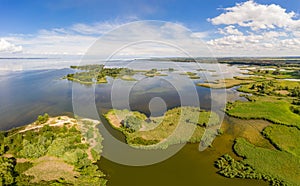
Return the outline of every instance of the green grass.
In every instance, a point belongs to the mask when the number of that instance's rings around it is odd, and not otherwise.
[[[235,86],[246,84],[253,83],[255,80],[254,76],[252,80],[252,78],[244,78],[236,77],[233,79],[220,79],[215,82],[211,83],[199,83],[196,85],[209,88],[220,89],[227,88],[231,88]]]
[[[276,179],[284,181],[288,185],[299,185],[300,181],[300,175],[299,177],[300,169],[299,163],[300,161],[299,157],[293,155],[289,153],[284,151],[265,149],[266,148],[257,147],[248,142],[244,138],[240,138],[235,141],[234,148],[235,152],[240,156],[244,158],[243,163],[250,165],[253,169],[259,173],[270,176],[272,179]]]
[[[273,125],[264,129],[263,133],[271,142],[275,146],[279,149],[290,153],[296,156],[300,157],[300,130],[294,127],[290,127],[279,125]]]
[[[233,158],[230,155],[226,154],[222,156],[215,162],[215,166],[220,170],[218,172],[219,174],[228,178],[234,178],[253,179],[264,180],[270,182],[271,185],[285,185],[285,183],[277,178],[272,177],[266,174],[261,173],[252,168],[249,164],[247,164],[242,161],[238,161]]]
[[[243,85],[237,90],[244,92],[261,95],[265,94],[269,95],[282,96],[287,96],[291,93],[292,89],[293,89],[300,86],[300,82],[299,82],[284,80],[272,79],[274,80],[267,80],[260,82],[256,82],[244,85]],[[262,87],[263,84],[263,89]],[[281,92],[283,91],[284,93]]]
[[[300,128],[300,115],[293,113],[290,109],[291,104],[285,100],[281,100],[275,99],[271,97],[254,97],[253,101],[246,102],[236,101],[237,102],[227,104],[227,106],[226,113],[231,116],[236,117],[243,119],[264,119],[270,121],[274,123],[287,125],[291,126],[295,126],[299,128]]]
[[[191,143],[200,142],[203,135],[206,127],[212,127],[219,124],[219,118],[217,114],[212,112],[202,111],[200,109],[193,107],[179,107],[167,111],[162,117],[155,117],[147,118],[145,115],[138,112],[133,112],[126,110],[112,110],[108,112],[105,116],[111,125],[115,128],[121,131],[125,134],[126,138],[128,144],[132,146],[145,148],[145,146],[150,146],[146,148],[158,148],[164,149],[171,145],[180,143],[191,142]],[[141,128],[137,131],[132,131],[122,125],[122,121],[128,116],[133,116],[141,118]]]

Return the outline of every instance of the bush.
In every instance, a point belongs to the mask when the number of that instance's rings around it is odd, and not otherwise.
[[[43,116],[41,115],[38,116],[37,121],[38,124],[42,124],[46,123],[49,119],[49,116],[46,112]]]
[[[127,128],[134,130],[132,131],[137,131],[141,128],[142,124],[142,120],[134,116],[126,116],[125,120],[124,118],[124,122],[123,126]]]
[[[131,144],[146,145],[151,145],[155,144],[159,142],[159,140],[147,140],[141,137],[135,137],[137,138],[129,139],[128,143]]]
[[[14,158],[10,158],[0,157],[0,185],[12,185],[14,182],[14,176],[15,172],[14,171],[14,167],[16,163],[16,160]]]
[[[17,163],[15,167],[15,171],[20,174],[24,172],[30,168],[34,166],[33,165],[31,162],[26,162],[22,163]]]
[[[29,141],[25,140],[24,139],[23,145],[23,149],[18,153],[19,155],[20,156],[24,158],[38,158],[44,155],[45,155],[46,151],[46,148],[42,145],[35,143],[31,144]]]

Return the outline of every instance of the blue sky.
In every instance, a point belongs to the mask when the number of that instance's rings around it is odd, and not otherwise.
[[[253,1],[219,0],[204,1],[200,0],[182,1],[167,0],[161,1],[157,0],[141,1],[137,0],[115,1],[91,0],[29,0],[25,1],[21,0],[0,0],[0,10],[1,14],[0,19],[1,26],[0,33],[0,52],[1,56],[23,54],[31,55],[44,54],[82,54],[90,44],[104,33],[121,25],[132,21],[151,20],[159,20],[177,23],[184,26],[199,35],[199,38],[203,40],[215,51],[216,55],[225,56],[230,56],[239,52],[243,55],[260,55],[265,56],[274,55],[274,51],[278,51],[277,55],[297,55],[298,46],[300,45],[300,33],[296,30],[300,30],[300,23],[299,19],[300,9],[300,0],[257,0]],[[60,44],[59,51],[55,51],[56,46],[55,39],[61,37],[69,37],[70,39],[65,39]],[[81,39],[80,46],[70,46],[70,40],[74,41],[74,39]],[[239,47],[234,45],[239,45],[242,41],[245,51],[238,51]]]

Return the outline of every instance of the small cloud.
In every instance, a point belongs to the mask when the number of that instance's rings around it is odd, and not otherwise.
[[[220,34],[227,35],[241,35],[239,36],[243,35],[243,33],[239,31],[239,30],[234,27],[236,26],[231,25],[229,26],[228,26],[222,29],[220,28],[218,29]]]
[[[3,53],[18,53],[22,52],[23,48],[22,50],[22,46],[18,46],[13,44],[2,38],[1,40],[0,38],[0,52]]]
[[[209,32],[193,32],[191,35],[191,37],[200,38],[198,39],[203,39],[207,38],[209,34],[207,33]]]

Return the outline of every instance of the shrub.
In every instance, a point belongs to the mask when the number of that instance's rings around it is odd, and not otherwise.
[[[15,171],[19,173],[20,174],[24,172],[30,168],[34,166],[33,165],[31,162],[25,162],[23,163],[17,163],[15,167]]]
[[[46,112],[44,115],[39,115],[37,119],[37,123],[39,124],[43,124],[47,122],[49,120],[49,116]]]
[[[134,116],[126,116],[126,118],[124,120],[124,127],[131,129],[134,131],[138,131],[141,127],[142,123],[142,120]]]

